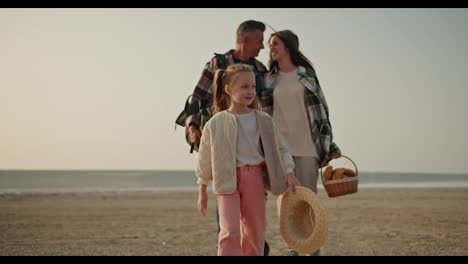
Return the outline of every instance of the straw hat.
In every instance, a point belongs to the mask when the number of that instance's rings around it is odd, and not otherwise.
[[[328,216],[325,208],[319,203],[318,195],[308,188],[301,186],[296,186],[296,193],[288,192],[280,196],[280,231],[283,238],[291,249],[295,250],[303,254],[308,254],[314,252],[322,247],[327,239],[328,229]]]

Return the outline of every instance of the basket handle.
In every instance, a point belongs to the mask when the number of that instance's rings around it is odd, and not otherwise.
[[[353,165],[355,169],[356,173],[356,178],[358,175],[358,169],[355,163],[352,159],[347,156],[343,155],[340,155],[340,157],[343,157],[349,160]],[[322,173],[323,167],[323,165],[320,169],[320,174],[322,179],[322,183],[325,183],[323,176],[323,171]],[[329,159],[325,160],[323,164],[325,164],[331,160],[333,159],[331,158],[327,158]]]

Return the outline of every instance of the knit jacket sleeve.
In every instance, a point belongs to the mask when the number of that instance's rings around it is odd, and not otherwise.
[[[211,134],[209,125],[203,128],[202,136],[200,142],[199,153],[198,157],[196,174],[198,179],[197,184],[207,185],[212,178],[212,170],[211,147]]]

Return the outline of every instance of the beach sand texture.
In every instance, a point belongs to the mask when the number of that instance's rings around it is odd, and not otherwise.
[[[0,255],[216,255],[217,234],[216,229],[214,196],[210,193],[207,218],[200,217],[197,210],[197,192],[152,192],[33,194],[0,194]],[[468,189],[362,189],[356,194],[331,199],[320,189],[319,195],[328,210],[330,219],[328,240],[321,251],[322,255],[468,255]],[[268,219],[267,238],[271,247],[271,255],[286,255],[287,247],[279,232],[279,220],[277,216],[275,198],[269,194],[267,214]]]

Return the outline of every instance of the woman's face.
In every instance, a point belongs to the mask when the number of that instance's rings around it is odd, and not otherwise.
[[[280,60],[285,57],[289,56],[289,51],[284,44],[284,43],[279,37],[275,36],[273,36],[270,40],[269,44],[270,50],[270,56],[272,59],[277,61]]]

